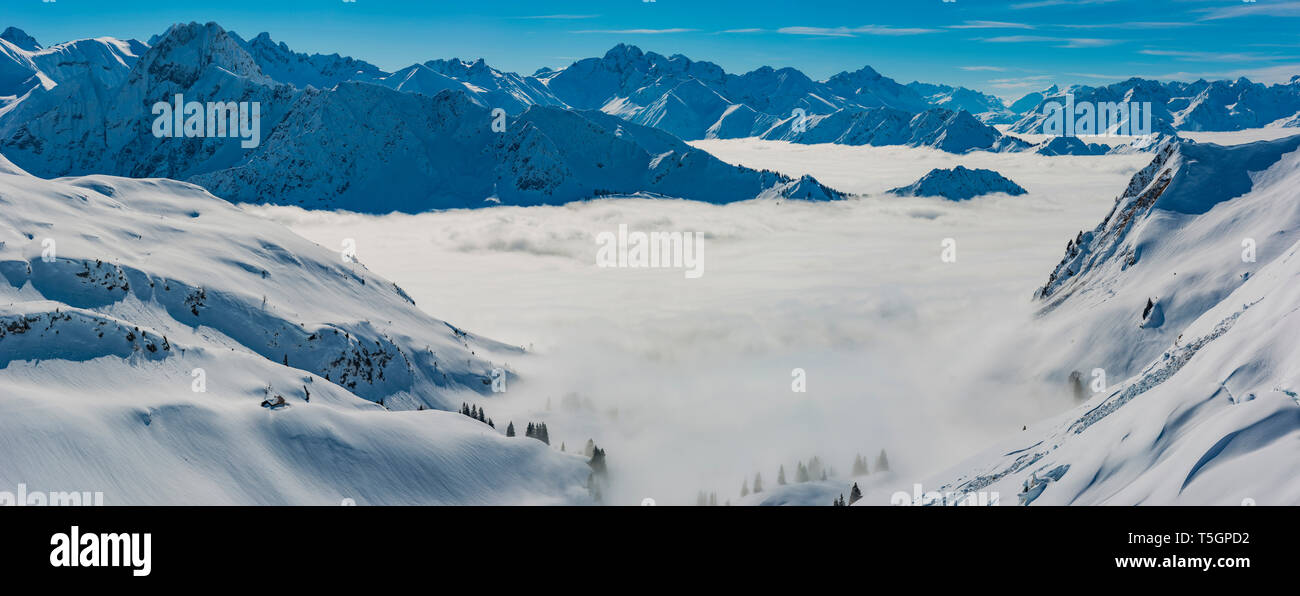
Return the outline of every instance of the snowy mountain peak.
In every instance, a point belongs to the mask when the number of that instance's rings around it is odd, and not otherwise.
[[[609,62],[628,64],[641,61],[646,55],[638,46],[620,43],[615,46],[606,52],[603,59]]]
[[[373,81],[384,77],[388,74],[368,62],[336,54],[307,54],[292,51],[286,43],[273,41],[269,33],[263,32],[247,42],[242,41],[237,34],[232,32],[228,34],[249,53],[264,74],[277,82],[290,84],[301,89],[309,86],[326,89],[346,80]]]
[[[8,41],[23,50],[30,52],[40,50],[42,47],[34,38],[22,30],[15,27],[10,26],[0,33],[0,39]]]
[[[864,65],[863,67],[855,71],[843,71],[831,77],[831,80],[852,81],[859,83],[879,80],[884,77],[877,71],[868,65]]]
[[[892,189],[886,192],[902,196],[938,196],[957,201],[970,199],[982,195],[1000,192],[1015,196],[1025,194],[1026,190],[995,171],[986,169],[969,169],[959,165],[951,169],[935,168],[911,185]]]
[[[219,68],[234,75],[257,80],[268,80],[250,54],[218,24],[210,22],[206,24],[193,23],[173,25],[141,58],[142,70],[155,81],[168,81],[183,87],[191,87],[208,68]]]

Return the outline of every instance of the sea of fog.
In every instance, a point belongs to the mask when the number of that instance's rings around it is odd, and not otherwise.
[[[248,206],[324,246],[341,250],[350,239],[362,264],[401,285],[427,313],[484,336],[530,348],[532,354],[504,364],[521,375],[505,392],[478,400],[501,429],[511,419],[520,432],[528,421],[546,421],[554,447],[574,451],[591,438],[607,451],[612,480],[606,503],[635,504],[648,497],[661,504],[694,504],[697,491],[716,492],[720,503],[737,500],[742,483],[759,472],[770,486],[781,464],[792,478],[796,462],[816,456],[845,477],[855,456],[887,450],[899,490],[1021,428],[1074,405],[1064,379],[1051,379],[1018,339],[1035,332],[1033,291],[1042,285],[1076,232],[1096,226],[1148,155],[1069,157],[982,153],[956,155],[926,149],[854,147],[740,140],[694,142],[728,162],[795,175],[812,174],[827,185],[858,196],[842,202],[755,201],[722,206],[675,200],[608,199],[554,207],[499,207],[408,215],[375,216]],[[616,231],[621,223],[636,232],[699,232],[704,238],[704,276],[688,280],[681,269],[597,268],[597,234]],[[911,183],[932,168],[959,165],[995,169],[1030,191],[1019,197],[992,195],[964,202],[882,195],[886,189]],[[956,262],[941,261],[944,239],[956,242]],[[806,392],[792,391],[793,370],[806,374]]]

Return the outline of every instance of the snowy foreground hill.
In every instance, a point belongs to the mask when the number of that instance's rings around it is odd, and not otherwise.
[[[399,288],[364,267],[184,182],[92,176],[48,181],[28,175],[0,157],[0,443],[5,454],[0,483],[6,490],[103,492],[105,504],[337,504],[348,498],[360,504],[586,503],[589,469],[583,458],[561,454],[532,439],[505,438],[498,430],[447,409],[487,391],[491,370],[523,356],[520,349],[480,338],[423,314]]]
[[[1235,146],[1168,144],[1137,174],[1102,224],[1070,241],[1065,257],[1038,294],[1041,306],[1039,341],[1030,351],[1042,355],[1046,374],[1070,385],[1083,402],[1073,410],[1029,427],[1019,435],[933,479],[923,490],[945,494],[949,503],[983,491],[999,492],[1003,503],[1064,504],[1297,504],[1300,493],[1300,343],[1300,231],[1300,135],[1280,140]],[[868,495],[863,504],[884,504],[890,496],[883,492]]]

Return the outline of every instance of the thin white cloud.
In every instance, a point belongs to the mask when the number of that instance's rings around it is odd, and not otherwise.
[[[1027,89],[1031,88],[1036,90],[1044,88],[1053,77],[1050,75],[1033,75],[1022,77],[992,79],[988,81],[989,86],[996,89],[1007,90]]]
[[[1108,81],[1123,81],[1131,78],[1135,75],[1121,75],[1094,73],[1074,72],[1068,72],[1064,75],[1070,76]]]
[[[1059,27],[1073,29],[1122,29],[1133,30],[1156,29],[1166,29],[1181,28],[1199,26],[1199,23],[1191,22],[1140,21],[1132,22],[1108,23],[1080,24],[1068,24],[1058,25]]]
[[[602,15],[594,14],[552,14],[550,15],[537,15],[513,17],[517,19],[534,20],[576,20],[597,18]]]
[[[1035,29],[1036,27],[1028,24],[1008,22],[979,20],[971,21],[967,20],[961,25],[951,25],[946,28],[955,29]]]
[[[1300,63],[1287,64],[1267,67],[1240,69],[1213,72],[1178,72],[1153,75],[1143,77],[1158,80],[1168,80],[1189,81],[1198,79],[1215,80],[1235,79],[1243,76],[1254,82],[1267,84],[1286,83],[1300,74]]]
[[[1185,61],[1230,62],[1263,61],[1286,59],[1293,59],[1293,57],[1268,56],[1260,54],[1231,52],[1225,53],[1213,52],[1180,51],[1170,50],[1145,49],[1138,52],[1146,55],[1170,57]]]
[[[1111,3],[1118,0],[1037,0],[1039,1],[1024,2],[1011,5],[1010,8],[1018,10],[1039,8],[1055,6],[1077,6],[1103,4]]]
[[[698,31],[697,29],[685,28],[669,28],[665,29],[616,29],[594,30],[581,30],[575,31],[572,33],[585,34],[642,34],[649,35],[664,34],[685,33]]]
[[[866,25],[855,27],[817,27],[797,26],[780,28],[776,31],[782,34],[831,37],[854,37],[861,35],[902,36],[926,34],[940,32],[940,29],[924,28],[906,28],[872,25]]]
[[[1062,38],[1047,36],[1025,35],[1015,35],[1011,36],[1001,36],[981,39],[981,41],[993,43],[1033,43],[1038,42],[1057,43],[1056,47],[1065,48],[1086,48],[1103,47],[1123,43],[1124,40],[1095,38]]]
[[[1256,16],[1287,17],[1300,17],[1300,2],[1278,2],[1274,3],[1244,3],[1239,5],[1216,8],[1202,9],[1205,13],[1201,20],[1215,20]]]

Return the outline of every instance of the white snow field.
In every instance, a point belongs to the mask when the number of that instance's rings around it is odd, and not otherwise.
[[[0,490],[102,492],[104,504],[341,504],[345,498],[360,504],[588,503],[586,460],[546,449],[539,441],[511,438],[457,413],[420,407],[452,408],[484,391],[491,369],[522,350],[464,332],[423,313],[391,282],[268,221],[248,214],[188,183],[95,176],[48,181],[30,176],[0,157],[0,453]]]

